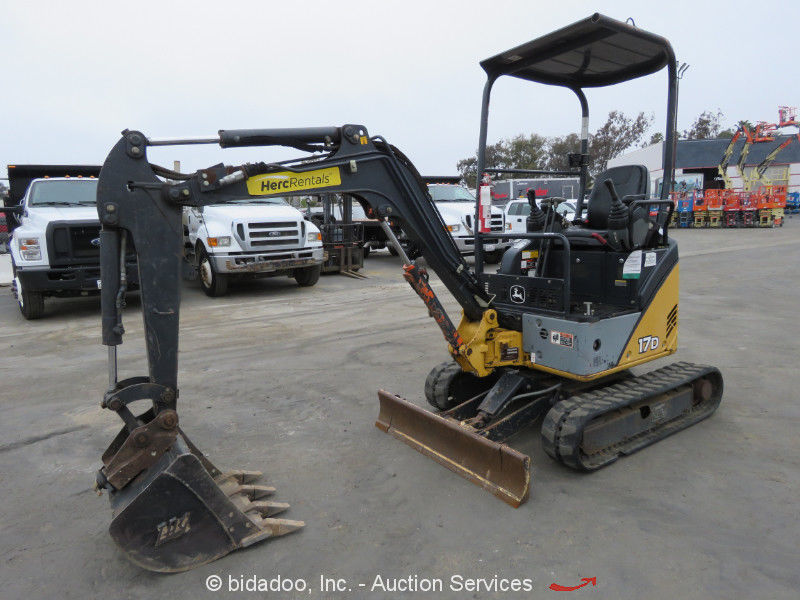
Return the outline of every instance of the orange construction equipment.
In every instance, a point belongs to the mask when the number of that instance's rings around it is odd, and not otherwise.
[[[708,211],[705,198],[705,194],[708,190],[701,193],[697,190],[693,202],[694,228],[708,227]]]
[[[740,193],[733,190],[719,190],[723,196],[723,223],[725,228],[735,228],[741,226],[741,209],[742,209]]]
[[[757,225],[758,208],[757,203],[757,196],[747,192],[738,192],[741,207],[742,227],[753,227]]]
[[[707,217],[708,227],[716,228],[721,227],[723,222],[724,190],[711,189],[704,191],[704,195],[707,213]]]

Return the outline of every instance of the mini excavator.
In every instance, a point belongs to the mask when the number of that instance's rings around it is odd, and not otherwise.
[[[721,400],[723,381],[717,368],[680,362],[635,377],[629,369],[675,353],[677,346],[678,301],[678,248],[667,232],[673,204],[666,197],[672,172],[676,106],[675,58],[669,42],[663,38],[598,14],[480,63],[489,76],[484,90],[477,173],[503,172],[484,167],[491,85],[502,75],[567,88],[576,94],[582,110],[582,148],[568,160],[582,182],[575,220],[567,223],[556,211],[560,198],[547,198],[539,205],[532,196],[526,234],[495,234],[489,228],[491,189],[486,179],[479,187],[474,222],[475,263],[473,268],[461,256],[415,167],[402,152],[363,126],[226,130],[207,138],[158,140],[127,129],[108,155],[99,178],[97,205],[101,223],[102,337],[109,350],[109,386],[102,405],[118,414],[125,426],[103,455],[96,486],[109,491],[113,513],[110,534],[131,560],[149,570],[169,572],[187,570],[264,539],[296,531],[304,523],[275,517],[289,505],[268,500],[274,489],[258,483],[259,471],[222,471],[212,464],[181,430],[176,409],[183,207],[224,203],[246,197],[344,193],[354,196],[381,226],[403,261],[403,276],[421,298],[444,335],[451,359],[433,368],[425,383],[425,396],[437,413],[380,390],[378,427],[517,507],[529,497],[531,460],[505,443],[510,437],[543,416],[541,435],[545,452],[573,469],[595,470],[701,420],[713,412]],[[611,85],[660,71],[666,65],[669,80],[663,193],[659,199],[650,198],[648,170],[640,166],[615,167],[598,175],[584,204],[588,178],[588,104],[582,88]],[[146,159],[149,146],[217,143],[221,147],[281,146],[305,151],[304,157],[279,162],[215,165],[188,175],[154,165]],[[119,381],[115,348],[122,342],[126,244],[133,244],[137,255],[149,373]],[[483,244],[499,237],[516,239],[494,274],[483,269]],[[432,269],[464,310],[456,327],[431,287],[427,269]],[[408,259],[387,220],[398,225],[421,252],[425,262]],[[247,222],[233,223],[230,234],[245,244],[254,236]],[[303,221],[283,224],[270,236],[303,235]],[[135,416],[130,404],[146,401],[148,410]]]

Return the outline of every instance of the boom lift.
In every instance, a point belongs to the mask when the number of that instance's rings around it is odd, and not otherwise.
[[[743,134],[745,138],[745,142],[740,153],[737,163],[737,170],[742,179],[744,191],[751,191],[759,185],[766,187],[772,186],[773,182],[765,177],[768,168],[782,151],[794,141],[800,142],[800,124],[795,120],[796,114],[796,107],[780,106],[778,110],[779,116],[779,123],[758,122],[753,133],[744,123],[740,124],[725,150],[718,166],[718,172],[724,183],[725,190],[733,188],[733,184],[727,173],[727,168],[734,151],[736,143]],[[795,137],[789,137],[767,154],[763,160],[753,168],[749,175],[745,171],[745,164],[751,148],[752,144],[770,142],[775,140],[776,132],[786,127],[798,127],[798,132]]]
[[[253,484],[254,471],[221,472],[200,453],[177,426],[177,360],[182,207],[217,204],[245,196],[351,193],[377,219],[403,260],[403,275],[423,301],[445,337],[452,359],[432,369],[424,386],[427,400],[443,413],[435,414],[380,390],[380,413],[376,425],[517,507],[529,496],[529,459],[502,441],[546,412],[541,432],[545,449],[555,459],[575,469],[594,470],[710,415],[721,400],[722,380],[717,368],[680,363],[636,377],[628,369],[671,354],[677,349],[678,245],[667,236],[669,181],[665,182],[661,200],[647,199],[649,177],[644,167],[619,167],[600,174],[586,204],[587,219],[571,226],[553,214],[558,199],[548,199],[543,213],[532,198],[527,234],[501,234],[520,241],[505,254],[499,273],[483,272],[483,242],[500,236],[476,230],[476,268],[465,263],[413,164],[397,149],[359,124],[339,127],[227,130],[203,139],[156,140],[126,129],[104,163],[98,189],[98,212],[101,220],[103,343],[109,347],[109,386],[102,405],[118,413],[126,424],[104,455],[97,486],[108,489],[114,514],[110,532],[134,562],[156,571],[180,571],[208,562],[238,548],[297,529],[303,524],[271,517],[288,506],[261,499],[273,489]],[[671,176],[675,105],[675,59],[667,40],[598,14],[482,63],[490,78],[484,92],[478,166],[483,173],[489,98],[492,83],[502,74],[567,87],[577,94],[583,111],[583,149],[573,162],[581,167],[581,193],[576,217],[581,220],[587,175],[588,104],[581,88],[612,84],[669,68],[666,178]],[[151,145],[218,144],[222,147],[284,146],[321,154],[275,163],[217,165],[186,175],[149,164],[146,152]],[[125,254],[126,231],[132,235],[139,258],[141,298],[149,367],[149,375],[117,381],[116,349],[123,335],[121,314],[126,282],[119,258]],[[387,222],[389,217],[400,226],[463,309],[457,328],[431,288],[425,267],[408,259]],[[135,417],[127,405],[140,399],[150,403],[147,411]],[[479,199],[474,219],[477,225],[483,215]],[[478,196],[490,197],[484,186]]]

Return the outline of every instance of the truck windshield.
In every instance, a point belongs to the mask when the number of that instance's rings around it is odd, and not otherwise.
[[[33,183],[28,203],[29,206],[56,206],[95,205],[97,192],[98,179],[71,179],[69,180],[41,180]]]
[[[428,189],[432,197],[435,202],[475,202],[475,197],[465,188],[458,185],[448,185],[439,184],[435,185],[429,185]]]

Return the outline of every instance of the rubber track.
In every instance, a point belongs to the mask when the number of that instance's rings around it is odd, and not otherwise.
[[[425,386],[425,396],[429,404],[440,410],[446,410],[450,408],[449,393],[450,385],[454,377],[458,376],[462,371],[461,367],[456,362],[450,361],[446,361],[433,368],[426,379]]]
[[[625,381],[573,396],[556,404],[545,416],[541,430],[543,448],[553,458],[574,469],[592,471],[611,463],[621,456],[630,454],[702,420],[714,412],[721,401],[722,391],[722,376],[716,367],[680,362]],[[710,374],[713,387],[710,399],[693,407],[676,418],[617,443],[591,455],[584,454],[581,450],[584,427],[597,417],[673,390]]]

